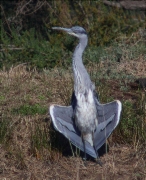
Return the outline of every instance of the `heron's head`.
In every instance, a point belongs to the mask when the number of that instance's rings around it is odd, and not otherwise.
[[[86,35],[87,37],[87,34],[84,28],[83,28],[79,26],[75,26],[71,28],[56,27],[53,27],[52,29],[65,31],[67,33],[80,39],[81,38],[85,37]]]

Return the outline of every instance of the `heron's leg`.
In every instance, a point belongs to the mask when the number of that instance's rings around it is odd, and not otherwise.
[[[86,157],[86,152],[85,141],[83,140],[84,151],[84,155],[83,159],[85,162],[87,158]]]
[[[97,157],[95,160],[97,163],[98,164],[101,166],[102,166],[102,163],[99,157],[98,152],[93,144],[93,147],[96,153]],[[92,132],[92,138],[94,144],[94,136]]]
[[[84,150],[84,155],[83,160],[85,163],[86,166],[86,158],[87,160],[86,155],[86,148],[85,141],[83,137],[83,136],[82,134],[82,139]]]

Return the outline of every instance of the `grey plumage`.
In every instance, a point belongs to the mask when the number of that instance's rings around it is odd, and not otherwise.
[[[73,36],[77,37],[79,39],[79,43],[76,47],[73,56],[72,64],[74,77],[74,92],[72,98],[71,106],[66,107],[54,105],[50,106],[50,116],[51,114],[53,124],[56,130],[63,134],[67,138],[76,146],[80,149],[85,152],[85,159],[86,157],[86,153],[97,159],[98,155],[97,150],[104,144],[106,140],[118,124],[120,119],[121,105],[120,101],[116,101],[103,105],[99,103],[96,91],[95,92],[95,87],[91,80],[89,75],[83,64],[82,59],[82,55],[86,46],[87,46],[88,39],[86,31],[82,27],[77,26],[70,28],[55,27],[52,29],[62,30]]]

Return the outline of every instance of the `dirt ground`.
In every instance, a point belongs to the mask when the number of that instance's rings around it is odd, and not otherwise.
[[[4,172],[0,172],[0,180],[12,180],[10,179],[19,180],[46,180],[50,179],[55,180],[69,180],[73,179],[78,180],[82,179],[87,180],[115,180],[146,180],[146,155],[141,153],[141,155],[132,148],[125,145],[121,145],[119,146],[113,145],[110,149],[108,153],[100,157],[103,164],[103,167],[102,167],[92,160],[87,161],[86,166],[82,161],[81,157],[65,156],[59,156],[56,160],[48,162],[43,162],[38,160],[34,157],[29,157],[25,160],[25,164],[27,168],[22,169],[22,170],[11,164],[11,163],[6,152],[2,151],[2,146],[1,149],[1,156],[5,157],[1,163],[1,167],[4,166],[3,171]]]

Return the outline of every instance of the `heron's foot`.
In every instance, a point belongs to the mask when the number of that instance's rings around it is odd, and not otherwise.
[[[97,158],[95,159],[97,164],[99,164],[102,168],[103,164],[100,159],[101,158]]]
[[[86,161],[88,159],[85,157],[83,157],[83,161]]]

